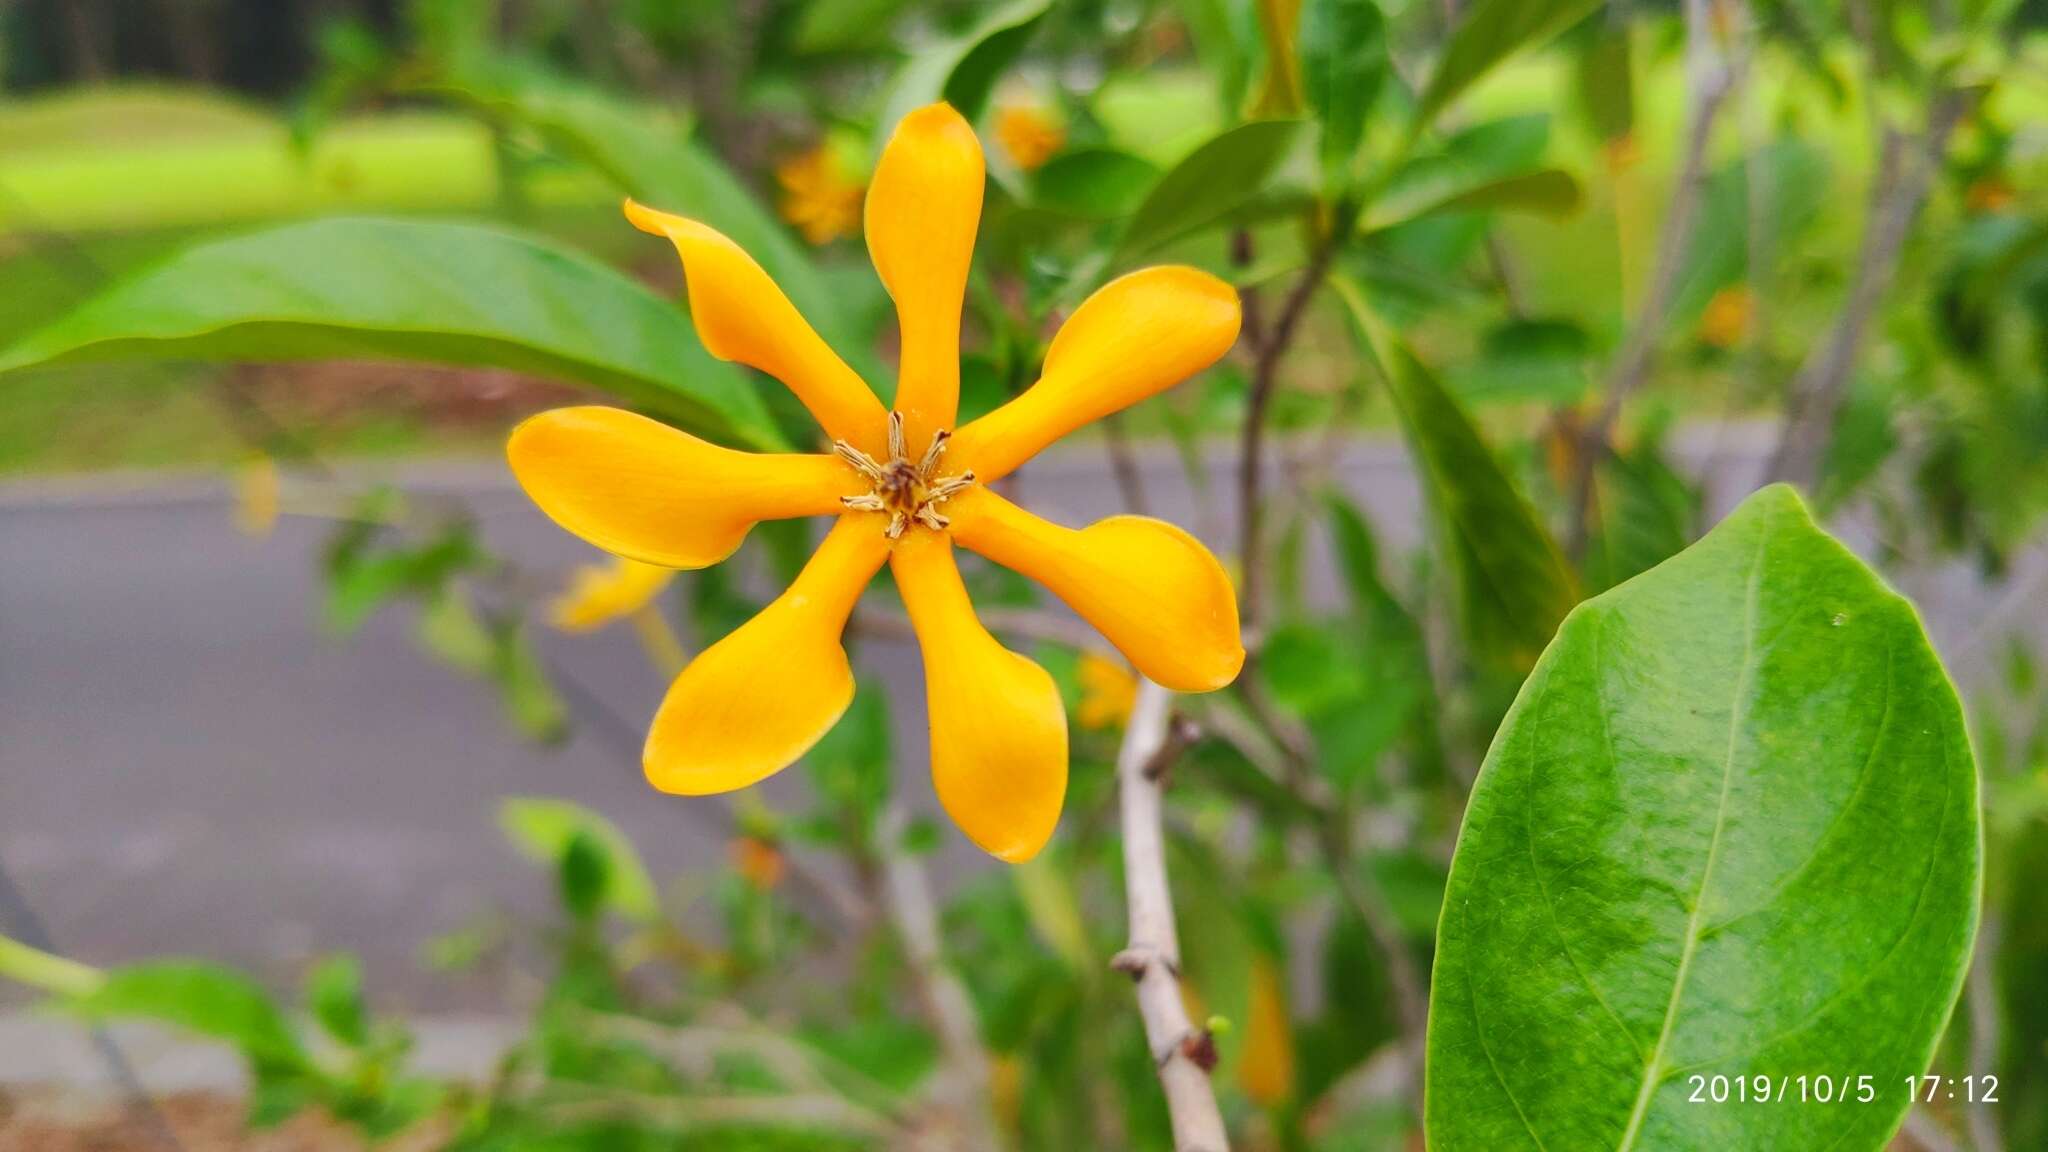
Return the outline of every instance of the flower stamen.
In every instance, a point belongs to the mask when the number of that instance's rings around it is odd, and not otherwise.
[[[888,435],[889,459],[883,463],[843,440],[833,442],[834,452],[872,486],[872,492],[841,497],[841,503],[850,510],[889,513],[885,534],[891,540],[898,539],[914,523],[939,532],[951,523],[936,507],[974,484],[973,470],[942,477],[937,470],[951,432],[938,430],[916,464],[909,460],[902,414],[894,411],[889,414]]]

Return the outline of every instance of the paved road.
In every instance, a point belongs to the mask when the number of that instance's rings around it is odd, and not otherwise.
[[[635,837],[660,875],[715,861],[724,849],[699,801],[655,795],[614,747],[586,733],[558,750],[522,746],[505,735],[488,695],[415,653],[403,614],[384,613],[353,641],[329,641],[315,630],[315,564],[325,525],[288,518],[264,541],[236,534],[221,485],[204,479],[147,486],[19,484],[0,490],[0,854],[64,949],[97,963],[179,952],[225,958],[289,983],[309,955],[336,948],[364,953],[380,996],[394,1008],[490,1009],[496,992],[423,975],[416,960],[420,944],[492,907],[529,915],[545,908],[545,882],[510,853],[492,824],[495,800],[517,792],[567,795],[610,815]],[[534,570],[561,572],[592,554],[539,517],[494,466],[408,469],[405,484],[463,492],[481,512],[488,544]],[[593,637],[546,636],[547,653],[637,723],[652,713],[661,691],[629,633],[615,629]],[[1392,549],[1415,544],[1417,496],[1405,464],[1392,448],[1361,446],[1346,457],[1340,475],[1376,516]],[[1113,483],[1094,453],[1066,453],[1031,472],[1025,501],[1070,524],[1119,510]],[[927,805],[917,658],[906,645],[868,646],[866,670],[895,684],[904,793]],[[1981,599],[1957,576],[1930,607],[1938,635],[1960,636]],[[1144,468],[1157,511],[1191,524],[1191,500],[1164,458]],[[1724,455],[1732,466],[1712,501],[1723,509],[1741,494],[1753,454]],[[945,872],[958,876],[988,865],[956,840]],[[769,785],[786,797],[793,779]]]

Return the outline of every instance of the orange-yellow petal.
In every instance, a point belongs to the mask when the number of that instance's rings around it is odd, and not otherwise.
[[[1217,362],[1236,341],[1240,323],[1239,297],[1230,285],[1208,273],[1186,266],[1157,266],[1130,273],[1098,289],[1070,316],[1052,340],[1040,380],[1016,399],[959,430],[948,453],[949,463],[972,468],[984,483],[1005,475],[1050,443],[1074,429],[1161,392]]]
[[[1046,671],[1027,658],[1006,650],[978,621],[956,567],[950,542],[940,534],[919,530],[907,534],[893,551],[890,564],[922,648],[926,674],[933,780],[943,806],[968,837],[990,854],[1017,863],[1034,857],[1052,835],[1063,802],[1067,773],[1067,735],[1064,712],[1055,682]]]
[[[608,563],[582,565],[573,572],[568,587],[549,604],[549,621],[555,628],[566,632],[589,632],[645,608],[670,585],[675,575],[675,570],[621,557],[611,557]]]
[[[752,619],[698,655],[672,684],[653,722],[642,757],[648,779],[660,791],[691,796],[718,793],[749,786],[794,762],[837,722],[854,696],[854,678],[841,639],[845,623],[862,590],[888,554],[889,544],[874,515],[852,513],[841,518],[790,587]]]
[[[878,399],[854,371],[827,345],[757,262],[728,237],[696,221],[651,209],[630,199],[625,202],[626,217],[640,230],[670,239],[684,264],[691,316],[703,345],[712,355],[764,371],[789,386],[831,437],[862,444],[879,435],[886,415]]]
[[[732,554],[755,521],[841,512],[839,497],[864,488],[858,476],[832,455],[751,454],[720,447],[635,413],[599,405],[552,409],[527,419],[514,429],[506,448],[511,469],[532,500],[560,526],[604,550],[642,562],[677,569],[702,568]]]
[[[1176,692],[1204,692],[1225,686],[1235,678],[1244,660],[1235,593],[1228,576],[1214,556],[1188,532],[1162,521],[1139,516],[1114,516],[1078,531],[1048,522],[982,487],[953,498],[946,506],[953,537],[964,546],[1039,581],[1096,628],[1148,678]]]
[[[900,121],[879,159],[865,206],[865,234],[874,265],[897,307],[901,334],[901,355],[894,409],[903,413],[914,453],[934,429],[952,427],[957,412],[959,379],[959,341],[965,288],[983,199],[986,161],[971,126],[948,104],[938,103],[914,110]]]

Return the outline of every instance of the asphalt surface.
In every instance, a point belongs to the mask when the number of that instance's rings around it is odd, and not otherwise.
[[[216,478],[0,485],[0,857],[63,951],[99,964],[180,953],[237,962],[280,984],[294,983],[308,958],[333,949],[363,954],[382,1005],[416,1011],[491,1010],[505,990],[432,975],[418,962],[423,943],[495,909],[519,918],[546,914],[547,881],[508,848],[493,822],[498,798],[518,793],[569,796],[612,817],[638,842],[658,877],[717,862],[726,850],[708,801],[659,796],[643,784],[628,747],[585,724],[565,747],[537,748],[510,738],[488,693],[418,654],[406,612],[385,612],[345,642],[319,632],[316,565],[327,524],[286,516],[268,539],[250,539],[234,530],[226,487]],[[489,547],[533,571],[559,574],[595,555],[535,513],[495,464],[409,468],[390,477],[410,487],[459,493],[479,511]],[[547,656],[633,726],[651,716],[663,688],[625,628],[588,636],[544,635]],[[1338,474],[1374,515],[1390,551],[1416,545],[1419,495],[1398,449],[1365,443],[1347,452]],[[1024,479],[1023,501],[1072,525],[1122,509],[1114,484],[1097,451],[1058,452]],[[928,809],[920,670],[908,644],[867,644],[862,674],[884,676],[895,690],[900,794]],[[1967,646],[1988,601],[1963,572],[1943,572],[1915,582],[1939,644]],[[1725,511],[1747,488],[1757,458],[1746,434],[1716,438],[1712,508]],[[1142,470],[1154,511],[1217,536],[1217,525],[1199,525],[1176,465],[1159,455]],[[991,865],[953,836],[940,873],[955,879]],[[799,783],[789,773],[766,786],[787,801]],[[1211,468],[1227,477],[1227,452]]]

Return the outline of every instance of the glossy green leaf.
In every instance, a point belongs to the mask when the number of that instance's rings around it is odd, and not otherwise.
[[[205,962],[170,960],[113,969],[93,992],[68,1002],[72,1008],[90,1017],[102,1019],[149,1019],[229,1044],[259,1063],[295,1066],[306,1063],[307,1055],[284,1015],[268,992],[240,972]]]
[[[1133,257],[1217,222],[1256,196],[1286,157],[1300,135],[1300,120],[1256,120],[1233,127],[1207,141],[1169,170],[1150,191],[1128,225],[1118,250]]]
[[[1429,1039],[1427,1122],[1433,1150],[1881,1149],[1908,1107],[1905,1077],[1925,1071],[1960,987],[1977,919],[1980,850],[1975,772],[1957,698],[1910,605],[1816,525],[1789,487],[1761,491],[1690,550],[1575,610],[1528,679],[1494,742],[1472,796],[1452,868],[1439,937]],[[1821,1076],[1832,1078],[1832,1101],[1815,1100]]]
[[[1031,175],[1028,183],[1031,206],[1085,219],[1113,220],[1126,216],[1136,209],[1159,178],[1159,170],[1144,159],[1114,149],[1090,148],[1061,153]]]
[[[1450,137],[1439,150],[1411,158],[1395,170],[1361,222],[1362,229],[1371,233],[1437,214],[1494,209],[1557,215],[1573,212],[1580,204],[1580,190],[1576,179],[1562,170],[1538,167],[1548,143],[1549,124],[1547,115],[1525,115],[1477,124]]]
[[[740,371],[707,355],[678,307],[594,260],[538,239],[486,227],[374,218],[347,218],[288,225],[195,246],[125,280],[0,353],[0,372],[47,364],[112,360],[196,360],[216,362],[350,358],[415,360],[503,368],[587,384],[666,415],[684,428],[714,439],[758,447],[782,446],[760,398]]]
[[[574,85],[492,73],[463,77],[447,91],[495,119],[536,131],[552,148],[590,166],[613,182],[622,192],[658,209],[697,219],[729,237],[760,264],[802,314],[849,362],[864,370],[872,367],[861,360],[865,345],[856,337],[852,313],[795,237],[773,215],[768,201],[748,186],[703,145],[640,108]]]
[[[1426,127],[1450,102],[1502,61],[1521,50],[1542,43],[1601,6],[1599,0],[1478,0],[1461,20],[1424,89],[1417,108],[1415,124]]]
[[[1051,5],[1051,0],[1014,0],[993,10],[968,32],[942,43],[919,49],[891,80],[875,139],[877,148],[884,144],[901,118],[918,107],[944,99],[971,122],[979,117],[999,76],[1020,54]]]
[[[1369,310],[1361,292],[1344,277],[1332,278],[1359,328],[1363,346],[1378,363],[1426,492],[1436,529],[1456,573],[1461,624],[1475,652],[1517,670],[1531,665],[1577,598],[1574,580],[1551,536],[1461,406]]]
[[[519,851],[535,862],[559,868],[565,854],[579,837],[586,837],[604,857],[605,902],[622,915],[639,922],[652,922],[660,917],[658,892],[637,850],[623,832],[603,816],[571,801],[540,797],[511,797],[500,803],[499,826]]]
[[[1385,22],[1376,0],[1308,0],[1302,5],[1299,50],[1306,101],[1321,123],[1321,155],[1325,172],[1335,180],[1347,177],[1364,133],[1365,125],[1390,71]]]

